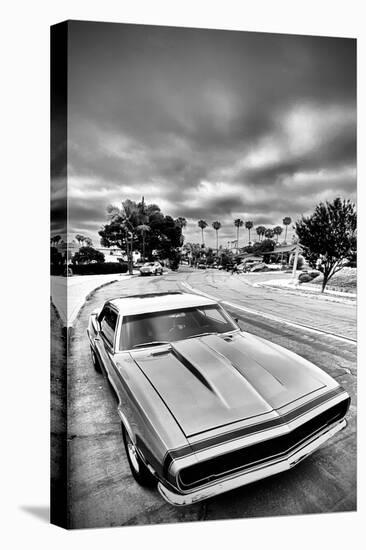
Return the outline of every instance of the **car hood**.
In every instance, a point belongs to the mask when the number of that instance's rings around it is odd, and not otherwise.
[[[332,379],[322,371],[304,359],[280,347],[246,333],[235,333],[227,337],[212,335],[180,341],[163,350],[141,350],[130,353],[134,360],[142,370],[173,415],[186,437],[189,437],[228,424],[267,413],[284,406],[327,385]]]

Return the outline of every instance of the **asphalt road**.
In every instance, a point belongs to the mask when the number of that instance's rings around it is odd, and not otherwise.
[[[117,282],[100,289],[84,306],[75,324],[70,340],[68,370],[68,474],[69,526],[73,528],[164,523],[187,521],[272,516],[356,510],[356,354],[356,308],[355,303],[334,303],[320,297],[303,297],[284,292],[250,286],[253,280],[217,271],[194,271],[186,269],[158,277],[145,278],[137,277],[124,282]],[[286,347],[314,362],[338,380],[350,394],[352,399],[348,427],[315,453],[290,471],[258,482],[191,506],[180,508],[173,507],[164,501],[156,490],[144,489],[137,485],[130,472],[122,442],[120,424],[116,409],[116,402],[105,378],[95,372],[91,363],[86,328],[90,312],[109,298],[122,295],[186,288],[183,283],[246,309],[227,308],[239,321],[242,328]],[[319,333],[288,324],[292,322],[313,326],[330,333]],[[347,337],[336,339],[332,334]]]

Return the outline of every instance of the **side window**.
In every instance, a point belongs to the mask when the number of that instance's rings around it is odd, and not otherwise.
[[[100,320],[101,331],[108,342],[113,346],[114,338],[117,322],[117,315],[114,311],[107,307],[103,311],[101,315]]]

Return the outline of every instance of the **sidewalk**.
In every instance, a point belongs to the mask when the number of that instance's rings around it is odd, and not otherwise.
[[[65,277],[61,276],[51,276],[51,299],[60,316],[62,323],[68,327],[72,326],[80,310],[90,293],[100,287],[116,281],[128,280],[132,276],[124,274],[110,274],[106,275],[97,275]]]
[[[327,289],[321,294],[321,286],[307,283],[301,283],[301,285],[297,279],[289,278],[284,279],[273,279],[266,281],[258,282],[254,283],[254,286],[259,286],[292,291],[297,294],[305,295],[309,296],[310,295],[322,296],[326,299],[340,302],[344,301],[349,302],[357,299],[357,294],[348,292],[338,291]]]

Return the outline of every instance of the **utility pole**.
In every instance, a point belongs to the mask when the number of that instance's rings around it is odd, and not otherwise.
[[[300,250],[302,250],[298,242],[296,242],[294,254],[294,260],[292,274],[292,278],[294,279],[296,278],[296,274],[298,259]]]

